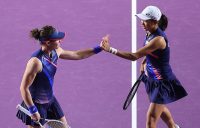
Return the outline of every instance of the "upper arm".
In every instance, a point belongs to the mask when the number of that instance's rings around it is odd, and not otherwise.
[[[136,50],[138,51],[134,54],[138,57],[136,58],[140,58],[147,55],[147,54],[151,53],[156,50],[160,49],[164,49],[166,45],[164,38],[160,36],[157,37],[153,39],[143,47],[138,50]]]
[[[21,88],[25,88],[24,89],[29,87],[32,83],[35,78],[35,77],[39,71],[40,72],[42,69],[42,64],[39,59],[38,59],[35,57],[34,57],[30,59],[27,64],[22,80],[20,89]]]

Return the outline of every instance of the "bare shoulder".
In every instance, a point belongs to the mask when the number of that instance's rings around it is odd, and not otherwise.
[[[149,42],[161,42],[165,41],[164,38],[165,37],[159,36],[158,36],[154,38]]]
[[[41,64],[41,61],[36,57],[32,57],[28,62],[28,64],[36,65]]]
[[[27,64],[27,68],[31,70],[35,70],[36,72],[40,72],[42,69],[42,65],[41,61],[37,58],[36,57],[32,57],[28,62]]]
[[[149,46],[150,45],[157,47],[159,49],[164,49],[166,45],[166,43],[164,37],[160,36],[158,36],[156,37],[149,42]]]

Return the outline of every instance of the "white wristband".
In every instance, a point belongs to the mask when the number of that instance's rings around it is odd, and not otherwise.
[[[117,54],[117,49],[110,47],[109,52],[113,54]]]

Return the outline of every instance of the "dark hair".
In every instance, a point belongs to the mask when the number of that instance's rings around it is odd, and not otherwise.
[[[168,25],[168,18],[163,14],[162,13],[161,19],[160,19],[158,24],[159,28],[163,31],[165,31]]]
[[[47,25],[43,27],[42,27],[40,31],[38,28],[36,28],[30,31],[30,36],[35,39],[38,40],[41,38],[43,38],[47,37],[53,33],[53,32],[57,30],[52,26]]]

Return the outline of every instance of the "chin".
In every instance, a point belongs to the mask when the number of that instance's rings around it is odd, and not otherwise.
[[[58,49],[60,47],[56,47],[53,49]]]
[[[146,28],[142,28],[146,31],[148,30]]]

